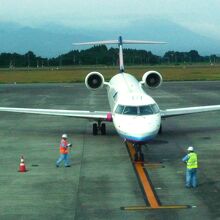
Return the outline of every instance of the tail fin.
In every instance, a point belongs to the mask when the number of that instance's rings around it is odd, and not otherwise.
[[[122,38],[123,37],[119,36],[118,40],[114,40],[100,41],[89,42],[79,43],[75,43],[72,45],[95,45],[112,44],[118,44],[119,48],[119,72],[122,73],[124,72],[124,68],[123,53],[123,44],[166,44],[166,42],[151,41],[147,41],[129,40],[122,40]]]

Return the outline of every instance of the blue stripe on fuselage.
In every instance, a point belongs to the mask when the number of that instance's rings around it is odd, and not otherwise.
[[[144,143],[149,141],[155,138],[157,134],[149,135],[150,136],[138,137],[130,136],[122,134],[119,135],[122,137],[122,138],[127,140],[128,141],[136,143]]]

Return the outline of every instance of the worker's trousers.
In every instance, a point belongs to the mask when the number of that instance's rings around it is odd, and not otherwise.
[[[69,154],[60,154],[60,156],[57,161],[56,164],[58,167],[62,161],[64,161],[64,165],[67,166],[69,166],[68,155]]]
[[[186,187],[197,187],[197,169],[195,168],[191,169],[187,169],[186,172]]]

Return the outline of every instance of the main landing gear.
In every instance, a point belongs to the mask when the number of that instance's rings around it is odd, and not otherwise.
[[[161,123],[160,128],[158,134],[162,134],[162,125]]]
[[[105,123],[97,122],[99,123],[93,123],[93,135],[97,135],[99,130],[100,130],[101,134],[101,135],[105,135],[106,133],[106,127]]]
[[[142,151],[142,145],[140,144],[135,143],[134,145],[133,145],[135,150],[134,161],[137,162],[144,162],[144,155]]]

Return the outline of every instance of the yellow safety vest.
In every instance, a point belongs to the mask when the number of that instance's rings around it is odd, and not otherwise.
[[[187,162],[187,168],[189,169],[198,168],[197,154],[193,152],[192,152],[188,154],[189,158]]]

